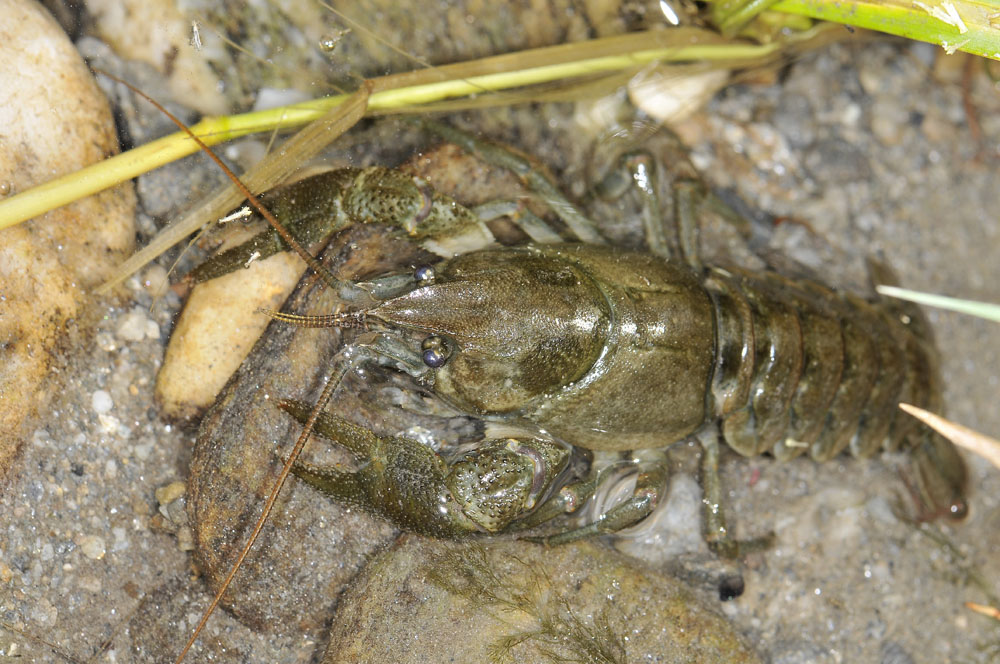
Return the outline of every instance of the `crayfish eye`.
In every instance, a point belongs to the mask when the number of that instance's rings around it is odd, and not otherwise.
[[[445,364],[450,354],[443,338],[437,335],[433,335],[426,338],[422,343],[422,358],[425,364],[431,368],[440,368]]]
[[[433,267],[426,265],[416,268],[414,274],[414,278],[418,287],[428,286],[434,283],[435,277],[435,272]]]

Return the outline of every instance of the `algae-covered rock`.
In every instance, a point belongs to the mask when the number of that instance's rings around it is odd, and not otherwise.
[[[406,536],[370,564],[340,600],[324,664],[382,662],[398,663],[444,661],[459,663],[505,662],[539,663],[546,662],[759,662],[757,656],[721,615],[711,609],[687,585],[590,541],[552,549],[521,541],[441,542]]]

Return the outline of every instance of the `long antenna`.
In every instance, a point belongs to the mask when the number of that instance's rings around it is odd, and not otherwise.
[[[311,434],[318,417],[329,401],[341,381],[328,379],[291,452],[288,456],[264,504],[263,510],[245,544],[184,647],[175,660],[175,664],[180,664],[196,641],[252,548],[270,514],[280,492],[294,464]],[[125,86],[150,103],[172,121],[193,140],[214,161],[239,189],[249,202],[268,222],[278,233],[288,246],[300,256],[313,271],[322,276],[329,273],[289,232],[211,149],[180,120],[159,103],[129,83],[104,71],[98,72]]]

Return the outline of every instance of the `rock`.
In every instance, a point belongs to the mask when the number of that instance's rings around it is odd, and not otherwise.
[[[276,322],[268,330],[203,419],[191,464],[188,485],[188,509],[195,535],[196,560],[209,586],[214,588],[229,571],[235,548],[243,544],[242,533],[251,528],[276,474],[275,448],[293,444],[300,431],[299,424],[277,407],[278,400],[290,398],[309,400],[330,369],[341,339],[337,330],[306,328]],[[233,585],[231,610],[242,621],[258,630],[315,630],[328,623],[333,599],[356,574],[374,551],[392,540],[396,532],[391,526],[356,510],[346,509],[298,482],[290,481],[255,547]],[[326,255],[339,279],[381,271],[411,245],[400,239],[392,240],[382,237],[381,229],[363,225],[338,238]],[[320,281],[303,279],[283,310],[302,314],[330,312],[337,296]],[[357,407],[350,387],[340,389],[331,407],[343,407],[363,418],[363,408]],[[321,443],[309,446],[320,453],[327,446]]]
[[[60,363],[55,357],[69,346],[69,333],[88,330],[87,290],[101,282],[132,249],[135,197],[128,183],[51,212],[26,223],[0,231],[0,432],[0,477],[10,468],[22,440],[57,388],[53,376]],[[0,106],[0,192],[17,193],[110,156],[118,151],[114,123],[107,103],[85,65],[57,23],[38,4],[25,0],[12,0],[4,4],[4,19],[0,25],[0,89],[5,90],[5,103]]]
[[[446,660],[456,664],[513,661],[529,664],[557,661],[620,662],[756,662],[761,661],[726,619],[703,603],[690,588],[671,577],[652,570],[630,558],[592,542],[549,548],[521,541],[488,540],[443,543],[409,535],[371,562],[340,600],[324,664],[381,662],[390,661],[400,664]]]
[[[198,285],[193,290],[173,332],[162,368],[157,377],[156,398],[164,415],[172,419],[188,420],[200,415],[211,405],[226,382],[243,361],[270,321],[259,309],[278,310],[304,271],[304,265],[299,256],[286,252],[255,263],[246,270],[240,270]]]

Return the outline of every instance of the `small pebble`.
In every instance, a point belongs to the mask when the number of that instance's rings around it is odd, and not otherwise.
[[[53,604],[43,597],[31,610],[30,615],[31,619],[36,623],[43,626],[51,626],[56,623],[58,615],[58,610]]]
[[[117,350],[117,345],[112,335],[109,333],[101,331],[97,334],[95,338],[97,346],[108,352],[113,352]]]
[[[104,414],[109,413],[113,406],[113,400],[108,392],[103,390],[97,390],[92,395],[92,407],[95,412],[99,414]]]
[[[104,413],[98,413],[98,423],[100,431],[104,433],[111,434],[117,433],[121,426],[120,420],[115,416]]]
[[[135,445],[133,449],[135,457],[140,461],[144,461],[148,459],[153,451],[154,444],[150,442]]]
[[[147,332],[150,321],[143,308],[135,307],[130,312],[123,316],[116,329],[116,335],[120,338],[125,340],[134,342],[141,341],[147,336]],[[158,327],[156,333],[158,337]]]
[[[156,499],[159,504],[164,505],[169,504],[184,494],[186,490],[186,484],[181,481],[176,481],[157,489],[154,494]]]
[[[155,297],[160,297],[165,293],[169,284],[168,275],[166,269],[159,265],[154,264],[147,269],[144,274],[142,280],[142,286],[149,294]]]
[[[98,536],[88,535],[82,537],[78,540],[78,544],[84,555],[93,560],[99,560],[103,558],[106,552],[106,546],[104,540]]]
[[[160,335],[160,330],[159,326],[155,321],[151,319],[147,319],[144,333],[146,338],[151,339],[159,339]]]
[[[115,539],[113,546],[113,551],[122,551],[128,549],[130,545],[125,528],[121,527],[114,527],[112,529]]]
[[[101,592],[102,586],[101,580],[94,576],[83,576],[77,582],[77,586],[82,590],[95,594]]]
[[[178,549],[181,551],[193,551],[195,548],[193,530],[188,526],[181,526],[177,532],[177,539]]]

